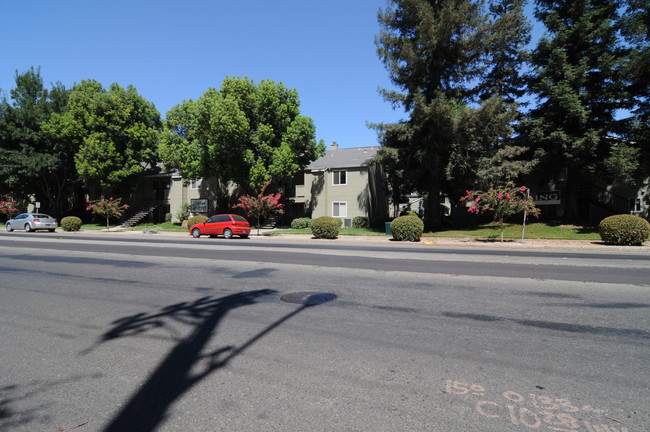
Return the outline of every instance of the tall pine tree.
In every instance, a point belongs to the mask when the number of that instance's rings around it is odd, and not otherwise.
[[[466,111],[461,132],[463,136],[454,143],[446,177],[461,189],[452,192],[461,192],[466,187],[486,188],[491,184],[501,182],[508,178],[514,179],[529,172],[535,164],[527,146],[515,144],[515,128],[521,116],[518,102],[525,92],[525,78],[523,74],[528,58],[527,45],[530,41],[531,26],[523,12],[524,0],[491,0],[488,5],[487,22],[483,29],[483,60],[484,70],[477,87],[477,92],[480,97],[481,107],[471,111]]]
[[[470,0],[392,0],[387,8],[378,13],[381,30],[376,40],[379,56],[384,63],[391,79],[400,91],[384,91],[385,99],[395,106],[400,106],[408,113],[409,119],[400,123],[379,125],[382,145],[395,149],[406,185],[428,196],[425,219],[429,228],[440,225],[439,199],[453,142],[457,135],[464,104],[472,94],[467,87],[468,81],[479,75],[481,10],[478,3]]]
[[[633,115],[629,120],[627,136],[628,140],[625,146],[619,150],[619,153],[628,153],[637,156],[638,165],[630,164],[630,168],[639,168],[631,177],[640,178],[647,178],[650,174],[650,3],[645,0],[626,0],[625,4],[626,8],[622,18],[622,31],[629,48],[629,59],[624,70],[629,85],[628,90],[629,100]],[[615,162],[614,156],[611,162]],[[624,158],[625,161],[630,158]],[[646,203],[650,206],[650,202]]]
[[[616,27],[618,0],[536,0],[535,16],[546,26],[546,33],[539,42],[532,55],[533,75],[530,88],[540,103],[531,112],[527,127],[528,138],[541,159],[540,175],[555,176],[559,167],[566,172],[565,218],[576,219],[578,215],[577,194],[582,185],[602,176],[605,169],[603,162],[609,157],[613,141],[607,137],[618,131],[618,124],[615,118],[616,111],[624,106],[624,88],[620,73],[620,66],[624,53],[621,49],[618,31]]]

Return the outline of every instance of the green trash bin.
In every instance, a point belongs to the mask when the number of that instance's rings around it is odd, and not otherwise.
[[[385,233],[388,235],[392,235],[391,224],[391,222],[386,222],[385,225]]]

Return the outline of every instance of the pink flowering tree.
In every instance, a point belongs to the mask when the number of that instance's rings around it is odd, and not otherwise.
[[[468,212],[476,214],[480,214],[491,211],[494,215],[494,222],[498,223],[501,231],[501,242],[504,238],[504,223],[505,219],[513,215],[523,212],[535,216],[539,215],[540,209],[536,208],[533,198],[529,196],[528,189],[525,185],[518,187],[508,178],[505,183],[498,187],[491,186],[487,191],[466,191],[466,195],[459,200],[469,202],[468,208]]]
[[[9,219],[13,218],[14,213],[18,213],[17,205],[16,201],[8,197],[4,197],[4,198],[0,200],[0,214],[4,215]]]
[[[280,203],[281,193],[264,195],[264,192],[271,182],[269,179],[262,187],[259,194],[255,196],[246,195],[239,197],[239,203],[234,205],[233,208],[241,208],[246,212],[248,216],[256,218],[257,222],[257,233],[259,236],[260,223],[260,219],[276,214],[283,214],[284,212],[282,204]]]
[[[126,204],[121,204],[121,198],[114,199],[111,197],[107,199],[102,195],[99,200],[86,200],[87,205],[86,210],[98,215],[104,216],[106,220],[107,230],[109,227],[109,222],[110,218],[118,218],[122,216],[125,210],[130,207]]]

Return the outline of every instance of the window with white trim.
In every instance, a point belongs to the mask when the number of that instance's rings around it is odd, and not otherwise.
[[[190,189],[193,190],[199,190],[201,185],[202,179],[191,179],[190,182]]]
[[[336,201],[332,203],[332,216],[335,217],[347,217],[347,202],[343,201]]]
[[[332,173],[333,185],[347,185],[347,171],[343,170],[333,170]]]

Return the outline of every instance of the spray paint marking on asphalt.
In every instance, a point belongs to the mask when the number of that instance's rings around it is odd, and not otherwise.
[[[493,421],[504,421],[516,426],[520,426],[522,430],[532,429],[562,432],[633,432],[627,428],[621,425],[622,421],[606,416],[604,410],[585,405],[581,406],[573,404],[569,399],[531,394],[526,395],[509,390],[501,392],[489,392],[484,386],[461,381],[447,380],[444,387],[444,392],[449,395],[460,396],[472,403],[477,414]],[[603,423],[602,420],[606,420],[617,425]],[[587,417],[591,420],[582,420]]]

